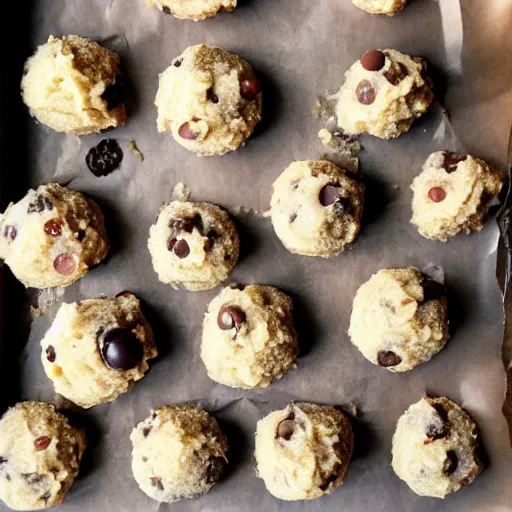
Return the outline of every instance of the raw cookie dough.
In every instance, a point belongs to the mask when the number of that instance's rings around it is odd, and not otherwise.
[[[448,494],[459,490],[461,486],[471,483],[483,471],[483,465],[478,456],[479,446],[477,427],[468,414],[457,405],[445,397],[435,398],[424,397],[418,403],[411,405],[398,421],[393,439],[392,456],[392,466],[396,474],[418,495],[443,498]]]
[[[60,38],[50,36],[47,43],[39,46],[35,54],[27,60],[21,85],[23,100],[32,114],[37,120],[58,132],[80,135],[95,133],[124,125],[126,120],[126,111],[120,84],[120,57],[111,51],[86,38],[71,35]]]
[[[18,280],[27,287],[42,288],[69,285],[87,273],[89,268],[101,262],[107,254],[109,246],[105,230],[103,214],[95,202],[78,192],[67,189],[55,183],[51,183],[29,191],[19,202],[10,204],[4,214],[0,214],[0,259],[4,260]]]
[[[124,292],[118,296],[84,300],[78,302],[62,304],[50,328],[41,342],[42,351],[41,358],[45,372],[52,381],[56,392],[84,408],[89,408],[95,405],[114,400],[118,395],[127,391],[139,380],[143,378],[148,369],[147,360],[156,357],[157,353],[151,328],[141,312],[139,300],[130,292]]]
[[[447,322],[447,300],[444,286],[425,277],[416,267],[398,269],[383,269],[375,274],[359,288],[354,299],[349,331],[352,342],[371,363],[384,367],[393,372],[402,372],[410,370],[420,364],[429,360],[445,346],[449,336]]]
[[[226,279],[238,260],[239,250],[239,239],[234,225],[225,211],[218,206],[208,203],[198,203],[174,201],[161,208],[156,223],[151,226],[148,244],[154,269],[161,282],[169,284],[176,289],[183,287],[190,291],[198,291],[212,289]]]
[[[202,44],[189,47],[160,75],[158,92],[155,101],[158,110],[157,127],[159,132],[171,131],[175,140],[184,147],[200,156],[222,155],[238,148],[247,140],[261,119],[261,94],[259,84],[250,65],[238,56],[216,47]]]
[[[64,500],[79,471],[80,462],[86,446],[86,437],[84,431],[71,426],[65,416],[55,411],[53,405],[40,402],[29,401],[19,403],[7,410],[0,422],[0,499],[12,510],[36,510],[56,506]]]
[[[157,409],[146,419],[140,423],[133,430],[130,437],[133,445],[132,458],[132,469],[134,477],[142,491],[152,498],[160,502],[173,502],[184,499],[196,498],[208,492],[218,481],[227,463],[226,455],[228,448],[228,442],[214,417],[193,404],[163,406]]]
[[[331,493],[343,484],[351,458],[353,447],[353,432],[350,422],[343,413],[332,407],[306,403],[292,403],[283,410],[274,411],[258,422],[255,443],[256,470],[259,477],[263,479],[267,490],[275,497],[284,500],[301,500],[318,498]]]
[[[352,243],[359,233],[364,200],[364,186],[351,179],[346,172],[329,161],[295,161],[274,181],[270,213],[276,234],[290,252],[302,255],[328,257],[341,253],[348,244]]]
[[[408,131],[414,120],[426,112],[433,100],[433,96],[430,79],[425,76],[426,62],[418,57],[412,57],[391,49],[368,51],[345,73],[345,81],[338,94],[336,113],[339,127],[349,134],[367,133],[384,139],[395,138]]]
[[[408,0],[352,0],[352,3],[357,7],[369,13],[374,14],[381,14],[392,15],[404,9],[404,8]]]
[[[214,17],[220,12],[230,12],[235,10],[237,5],[237,0],[145,0],[148,6],[154,6],[166,13],[172,15],[177,18],[189,20],[198,21]]]
[[[486,162],[468,155],[440,151],[432,154],[427,158],[422,171],[414,180],[412,184],[413,196],[412,208],[413,214],[411,221],[418,229],[419,233],[426,238],[444,241],[462,231],[467,234],[483,229],[483,221],[488,212],[490,202],[498,197],[505,179],[505,173],[490,168]]]
[[[282,292],[270,286],[249,285],[241,289],[228,287],[210,302],[204,319],[201,349],[201,358],[207,369],[208,375],[212,380],[234,388],[265,388],[275,380],[281,378],[293,365],[298,353],[297,335],[292,322],[292,300]]]

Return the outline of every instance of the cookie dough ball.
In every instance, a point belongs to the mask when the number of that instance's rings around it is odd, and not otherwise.
[[[86,437],[84,431],[72,427],[65,416],[55,411],[53,406],[45,403],[29,401],[18,403],[7,411],[0,421],[0,498],[10,509],[27,511],[49,508],[62,503],[79,471],[80,462],[86,446]]]
[[[26,62],[24,75],[21,84],[23,101],[37,120],[58,132],[63,132],[76,135],[83,135],[123,126],[126,119],[126,112],[120,82],[119,56],[111,51],[86,38],[70,35],[60,39],[50,36],[47,43],[39,46],[35,54]]]
[[[350,422],[343,413],[332,407],[306,403],[292,403],[282,410],[273,412],[258,422],[255,443],[256,470],[259,477],[263,479],[267,490],[275,497],[284,500],[301,500],[318,498],[331,493],[343,484],[349,465],[353,448],[353,434]]]
[[[411,405],[398,421],[393,439],[392,456],[392,466],[396,474],[418,495],[439,498],[444,498],[447,494],[457,491],[462,486],[473,482],[483,469],[483,465],[479,458],[479,440],[476,425],[466,412],[453,402],[444,397],[436,398],[423,397],[418,403]]]
[[[222,384],[235,388],[265,388],[275,380],[281,378],[293,365],[298,353],[297,335],[292,322],[292,300],[286,295],[272,286],[249,285],[241,289],[228,287],[210,302],[204,319],[201,349],[201,358],[211,379]]]
[[[239,239],[234,225],[225,211],[214,204],[174,201],[161,208],[156,222],[150,229],[148,244],[154,269],[161,282],[169,284],[176,289],[184,288],[190,291],[201,291],[213,288],[226,279],[238,260],[239,250]]]
[[[288,250],[293,253],[310,256],[330,257],[341,253],[347,245],[353,242],[359,233],[364,200],[364,186],[351,179],[346,172],[330,162],[321,160],[317,161],[295,161],[274,181],[270,212],[275,232]]]
[[[184,499],[196,498],[208,492],[218,481],[227,463],[226,454],[228,450],[228,443],[215,418],[194,404],[164,406],[156,409],[149,417],[134,428],[130,437],[133,445],[132,458],[132,470],[136,481],[143,492],[158,502],[173,502]]]
[[[349,335],[353,343],[371,363],[384,367],[393,372],[402,372],[410,370],[420,364],[429,360],[445,346],[449,336],[447,322],[447,306],[446,291],[444,286],[425,277],[416,267],[398,269],[383,269],[375,274],[359,288],[354,299],[350,322]]]
[[[404,8],[408,0],[352,0],[353,4],[360,9],[372,14],[380,14],[393,15],[398,12],[404,9]]]
[[[231,12],[235,10],[237,5],[237,0],[150,0],[145,0],[148,6],[155,6],[162,11],[179,19],[198,21],[214,17],[220,12]]]
[[[414,180],[411,187],[413,191],[413,200],[412,205],[413,215],[411,221],[418,229],[419,233],[426,238],[444,241],[460,232],[469,233],[483,229],[483,221],[488,212],[490,203],[498,197],[505,179],[505,173],[492,169],[486,162],[468,155],[462,155],[443,151],[431,154],[425,163],[422,172]]]
[[[157,355],[151,328],[141,312],[139,300],[130,292],[124,292],[118,296],[84,300],[74,303],[63,303],[60,307],[54,321],[41,342],[42,351],[41,358],[45,372],[52,381],[56,392],[85,409],[95,405],[112,401],[119,395],[129,390],[135,382],[143,378],[148,369],[147,361]]]
[[[345,82],[339,91],[336,112],[339,127],[349,134],[367,133],[384,139],[395,138],[408,131],[414,120],[426,112],[433,100],[433,96],[430,79],[425,76],[426,64],[423,59],[407,55],[391,49],[375,50],[366,52],[345,74]]]
[[[63,286],[68,286],[88,272],[89,268],[100,263],[107,254],[109,246],[105,229],[103,214],[95,202],[78,192],[70,190],[55,183],[51,183],[28,191],[25,197],[15,204],[11,203],[3,215],[0,215],[0,259],[4,260],[18,280],[28,287],[41,288]]]
[[[174,138],[180,145],[200,156],[222,155],[243,145],[261,119],[261,94],[259,84],[250,65],[238,56],[216,47],[202,44],[187,48],[160,76],[159,87],[155,102],[158,110],[157,127],[159,132],[171,131]]]

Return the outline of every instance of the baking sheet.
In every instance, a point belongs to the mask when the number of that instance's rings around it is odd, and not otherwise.
[[[201,23],[180,21],[145,7],[143,0],[40,0],[8,8],[19,11],[21,42],[0,66],[3,107],[1,201],[18,200],[29,186],[55,180],[93,196],[106,213],[113,248],[107,262],[67,289],[43,294],[25,293],[4,267],[0,276],[6,283],[4,307],[8,312],[0,353],[4,404],[23,399],[58,401],[40,363],[39,343],[59,302],[130,290],[143,299],[148,317],[154,327],[160,354],[147,377],[113,403],[73,414],[89,428],[89,450],[82,471],[61,511],[132,511],[153,510],[194,511],[313,511],[348,510],[495,511],[509,509],[512,498],[509,475],[511,452],[501,406],[505,388],[500,346],[502,334],[501,297],[494,277],[498,231],[492,218],[478,235],[459,236],[445,244],[422,239],[409,223],[411,195],[409,186],[429,152],[442,149],[465,150],[504,167],[512,101],[512,70],[504,58],[512,46],[512,5],[506,0],[489,0],[483,10],[480,2],[467,0],[413,0],[404,12],[393,18],[373,17],[354,8],[349,0],[241,0],[238,12]],[[367,48],[388,47],[429,58],[436,75],[452,123],[446,121],[438,104],[406,135],[393,142],[364,137],[360,160],[368,192],[366,222],[360,238],[348,252],[328,261],[292,255],[285,250],[273,232],[269,220],[256,215],[237,214],[243,257],[231,276],[241,283],[265,283],[280,287],[294,298],[302,352],[296,370],[264,391],[231,390],[210,381],[198,356],[203,310],[218,290],[194,294],[176,291],[157,281],[146,246],[147,232],[160,205],[170,199],[176,182],[188,183],[194,200],[212,201],[236,211],[238,206],[267,210],[272,182],[292,160],[319,158],[326,153],[315,135],[320,127],[310,114],[318,94],[338,89],[345,71]],[[28,120],[19,107],[18,88],[23,60],[50,34],[74,33],[103,41],[122,55],[131,85],[128,126],[107,135],[123,142],[134,138],[145,157],[143,162],[126,148],[122,168],[105,178],[95,178],[85,167],[85,153],[103,137],[73,137],[55,133]],[[220,158],[199,159],[175,143],[168,134],[157,134],[154,101],[159,75],[186,46],[202,42],[221,46],[246,58],[254,67],[264,86],[265,120],[245,149]],[[441,265],[456,302],[455,333],[445,350],[430,362],[404,375],[394,375],[367,362],[351,344],[346,333],[353,297],[358,286],[380,268],[407,265],[425,266]],[[253,474],[253,435],[258,418],[294,399],[356,407],[356,451],[345,485],[330,496],[310,502],[283,503],[273,498]],[[230,464],[225,478],[207,495],[197,500],[159,506],[138,490],[131,473],[129,433],[134,425],[148,415],[150,407],[197,399],[219,419],[231,443]],[[443,501],[417,497],[392,473],[389,447],[397,418],[426,392],[448,396],[467,409],[479,425],[491,466],[475,482]],[[28,324],[27,307],[20,308],[22,297],[25,304],[47,303],[48,314]]]

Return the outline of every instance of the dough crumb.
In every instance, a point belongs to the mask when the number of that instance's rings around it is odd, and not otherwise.
[[[173,197],[180,201],[185,202],[189,201],[191,197],[191,192],[189,187],[185,184],[181,182],[178,182],[174,188],[173,193]]]
[[[126,142],[127,146],[135,155],[139,157],[142,162],[145,158],[144,155],[138,147],[136,141],[133,139],[131,139]]]
[[[269,212],[259,210],[244,206],[239,205],[232,207],[232,213],[235,215],[245,214],[246,215],[251,215],[267,217],[269,216]]]

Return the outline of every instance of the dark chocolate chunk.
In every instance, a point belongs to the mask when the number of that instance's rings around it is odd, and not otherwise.
[[[197,139],[200,134],[200,132],[195,131],[191,129],[190,125],[187,121],[179,127],[178,132],[179,136],[187,140],[193,140]]]
[[[159,477],[151,477],[151,482],[152,486],[156,487],[160,490],[164,490],[164,487],[161,481],[161,478]]]
[[[445,169],[447,173],[451,173],[455,171],[458,163],[467,159],[467,156],[452,152],[444,152],[443,168]]]
[[[3,464],[7,463],[8,461],[8,459],[4,457],[0,456],[0,465]]]
[[[86,235],[86,231],[84,230],[79,230],[76,235],[77,240],[81,242],[82,241],[83,241]]]
[[[77,263],[74,255],[70,253],[60,253],[55,259],[53,263],[54,269],[60,274],[66,276],[70,276],[76,271]]]
[[[449,426],[443,422],[442,424],[432,424],[428,425],[426,433],[427,438],[431,441],[443,438],[447,436],[449,431]],[[429,443],[424,443],[427,444]]]
[[[171,9],[167,6],[163,6],[162,9],[163,12],[167,14],[172,15],[172,13]]]
[[[134,334],[129,329],[115,328],[101,334],[98,340],[101,355],[106,365],[113,369],[126,371],[136,367],[142,362],[144,354],[143,348],[140,342]]]
[[[36,484],[41,482],[45,477],[46,476],[36,473],[22,473],[21,476],[26,480],[28,484]]]
[[[429,190],[428,195],[429,199],[436,203],[440,202],[444,200],[446,196],[446,194],[443,188],[439,187],[433,187]]]
[[[180,59],[176,59],[173,63],[173,66],[179,68],[181,65],[183,61],[183,58],[178,58]]]
[[[40,451],[44,450],[48,447],[51,442],[51,438],[47,436],[40,436],[34,440],[34,447],[36,451]]]
[[[44,494],[44,495],[40,497],[40,500],[44,500],[46,503],[51,497],[51,492],[49,491]]]
[[[49,199],[44,196],[38,195],[34,201],[29,204],[27,211],[27,213],[39,213],[45,210],[51,211],[53,209],[53,205]]]
[[[383,73],[385,77],[389,83],[395,86],[399,84],[408,74],[407,68],[401,63],[393,62],[388,70]]]
[[[341,188],[338,186],[330,184],[326,184],[321,190],[319,195],[319,199],[321,204],[326,207],[332,205],[337,201],[340,196],[341,192]]]
[[[45,223],[43,228],[44,232],[50,236],[55,237],[60,236],[62,232],[62,222],[58,219],[54,218],[56,219],[51,219],[49,220]]]
[[[384,53],[378,50],[371,50],[366,52],[361,56],[360,61],[362,66],[365,70],[372,71],[377,71],[381,69],[384,65],[385,61],[385,57]]]
[[[401,363],[401,359],[398,355],[391,351],[383,351],[378,352],[377,356],[378,364],[383,367],[391,367],[396,366]]]
[[[292,213],[289,218],[289,222],[290,224],[294,222],[296,220],[297,216],[297,214],[296,213]]]
[[[219,102],[219,98],[218,97],[215,93],[212,86],[207,91],[206,93],[207,99],[208,100],[215,104]]]
[[[190,248],[186,240],[182,239],[177,241],[176,242],[173,247],[173,251],[174,253],[178,258],[183,259],[187,257],[190,253]]]
[[[86,156],[86,163],[88,168],[96,177],[100,177],[108,175],[119,167],[123,158],[123,152],[117,140],[113,139],[104,139],[95,146],[90,149]]]
[[[124,93],[121,81],[119,77],[118,77],[115,83],[107,87],[101,97],[107,104],[107,110],[112,110],[124,103]]]
[[[295,421],[294,421],[293,417],[282,421],[278,424],[276,433],[276,437],[287,441],[292,437],[295,431],[296,425]]]
[[[4,227],[3,234],[4,238],[8,238],[13,241],[16,238],[17,234],[17,229],[15,226],[11,225],[7,225]]]
[[[146,437],[147,437],[150,432],[152,428],[151,426],[149,427],[145,427],[142,432],[145,438]]]
[[[240,82],[240,94],[245,100],[252,101],[256,99],[260,91],[260,87],[258,82],[255,78],[249,77],[243,77]]]
[[[51,345],[49,345],[46,349],[46,356],[48,361],[52,363],[56,360],[56,353],[54,347]]]
[[[237,306],[224,305],[219,311],[217,318],[217,324],[221,330],[229,330],[236,327],[238,329],[241,324],[245,322],[246,318],[246,314],[242,309]]]
[[[443,464],[443,472],[448,475],[453,473],[456,471],[458,464],[458,458],[454,450],[449,450],[446,454],[446,458]]]
[[[367,80],[362,80],[358,85],[356,89],[356,95],[360,103],[366,105],[371,105],[374,101],[376,96],[376,92],[372,84]]]
[[[196,228],[201,232],[203,231],[202,219],[200,214],[195,214],[189,218],[181,218],[173,219],[169,222],[169,226],[171,229],[173,235],[176,235],[184,231],[188,233],[192,233],[193,229]]]

